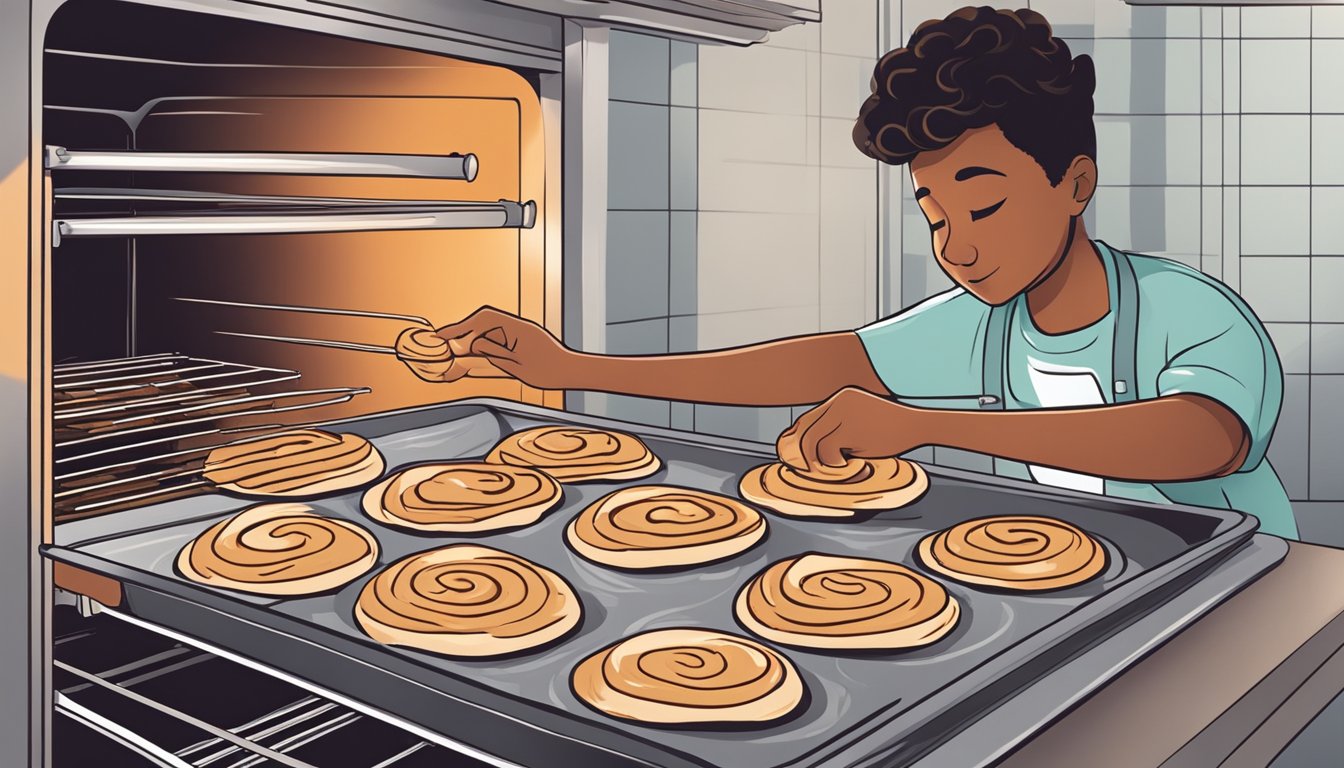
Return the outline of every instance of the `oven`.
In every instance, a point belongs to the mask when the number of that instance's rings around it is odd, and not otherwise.
[[[813,691],[805,715],[762,737],[619,727],[579,708],[559,681],[580,653],[670,616],[707,624],[756,561],[720,573],[712,589],[672,577],[656,611],[640,597],[663,588],[636,578],[596,578],[546,540],[569,511],[510,545],[573,579],[593,609],[575,639],[541,658],[461,665],[380,648],[352,630],[348,590],[307,600],[256,600],[188,584],[173,572],[171,558],[186,539],[249,502],[213,491],[200,472],[210,449],[302,424],[362,434],[395,465],[478,456],[511,430],[565,422],[637,431],[668,464],[669,480],[717,491],[769,453],[764,445],[607,421],[566,410],[565,396],[492,375],[436,384],[416,378],[389,348],[404,329],[447,323],[487,304],[535,321],[575,346],[583,344],[582,298],[602,284],[591,259],[605,237],[597,202],[605,200],[605,29],[613,24],[697,41],[747,45],[784,26],[819,19],[818,3],[765,0],[595,3],[384,0],[378,3],[219,0],[67,1],[4,10],[14,102],[31,104],[30,114],[7,117],[6,149],[27,160],[5,179],[3,404],[8,432],[3,484],[14,507],[3,521],[5,642],[0,672],[20,711],[5,720],[0,763],[69,766],[94,755],[166,766],[665,765],[857,765],[916,760],[991,713],[1030,683],[1088,671],[1097,686],[1142,644],[1172,633],[1283,555],[1251,540],[1253,519],[1187,508],[1159,523],[1143,509],[951,471],[935,473],[938,515],[990,502],[1101,516],[1111,549],[1106,588],[1045,603],[976,596],[955,653],[915,655],[869,676],[872,659],[802,664]],[[795,545],[872,546],[851,532],[833,536],[783,521],[760,558]],[[378,530],[388,557],[428,546],[424,540]],[[897,518],[869,534],[909,544],[911,525]],[[892,669],[910,675],[908,696],[885,694]],[[1165,611],[1169,616],[1148,634],[1121,631]],[[1234,561],[1237,575],[1201,580],[1213,567]],[[565,496],[568,510],[596,499],[587,489]],[[358,518],[351,496],[323,509]]]

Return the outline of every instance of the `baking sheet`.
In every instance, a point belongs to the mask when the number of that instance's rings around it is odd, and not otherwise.
[[[574,585],[586,609],[581,628],[558,646],[503,661],[463,661],[378,644],[365,637],[353,620],[353,604],[371,573],[331,595],[291,599],[261,599],[187,583],[172,572],[181,545],[216,521],[251,502],[215,494],[58,526],[57,544],[174,586],[176,594],[204,594],[257,611],[264,622],[380,666],[395,660],[419,671],[417,682],[462,697],[474,691],[489,695],[491,711],[533,723],[553,721],[571,743],[593,746],[593,756],[619,754],[662,765],[802,766],[853,760],[846,748],[861,740],[897,760],[914,759],[1019,688],[1052,669],[1081,647],[1150,608],[1252,532],[1255,520],[1238,512],[1125,504],[1085,494],[1043,492],[1037,486],[930,467],[931,489],[919,502],[860,523],[794,520],[767,513],[770,531],[762,544],[730,560],[686,571],[651,574],[618,572],[583,560],[563,545],[563,527],[583,507],[617,487],[662,482],[734,495],[742,472],[771,458],[763,446],[696,436],[508,404],[475,403],[346,423],[340,428],[370,436],[393,469],[432,460],[481,457],[503,434],[541,424],[580,422],[638,432],[665,463],[657,474],[640,480],[565,486],[564,505],[533,526],[519,531],[471,536],[420,535],[376,524],[359,512],[357,491],[309,503],[326,515],[362,522],[381,542],[380,567],[415,552],[466,539],[513,552],[558,572]],[[681,730],[628,724],[607,718],[578,702],[569,689],[568,672],[587,655],[637,631],[672,626],[699,626],[745,634],[732,615],[732,599],[743,584],[772,561],[810,551],[893,560],[919,568],[911,552],[922,535],[985,514],[1044,514],[1072,522],[1102,540],[1109,563],[1101,577],[1075,588],[1036,595],[1017,595],[972,588],[933,574],[963,605],[960,623],[947,637],[926,648],[891,654],[833,654],[774,646],[798,667],[810,694],[805,710],[785,723],[747,730]],[[508,737],[450,730],[452,721],[425,713],[395,712],[469,742],[511,759]],[[340,670],[332,669],[332,681],[316,681],[342,690]],[[189,616],[155,616],[156,621],[191,623]],[[1086,639],[1076,633],[1091,622],[1100,622]],[[258,660],[286,667],[284,658]]]

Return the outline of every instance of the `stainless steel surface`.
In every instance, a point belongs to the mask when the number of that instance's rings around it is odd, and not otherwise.
[[[238,214],[111,217],[97,218],[59,218],[53,221],[52,244],[57,248],[65,237],[126,237],[168,235],[301,234],[305,233],[488,228],[531,228],[535,223],[536,207],[533,201],[522,203],[500,201],[496,203],[443,203],[437,206],[405,207],[390,205],[356,213],[343,209],[336,213],[276,214],[260,215]]]
[[[267,152],[263,153],[201,152],[87,151],[56,146],[46,146],[45,161],[47,170],[232,173],[409,177],[473,181],[479,171],[479,162],[474,154],[437,156],[420,155],[304,153]]]
[[[1040,679],[916,763],[913,768],[977,768],[992,766],[1111,680],[1142,660],[1145,656],[1240,590],[1248,580],[1278,565],[1288,551],[1287,541],[1260,534],[1183,593],[1084,653],[1080,659]],[[1084,669],[1095,670],[1091,675],[1079,672]]]
[[[1164,507],[1162,516],[1148,519],[1129,506],[1086,494],[1044,493],[1027,484],[931,469],[934,486],[919,504],[854,526],[770,517],[771,532],[761,546],[725,562],[668,574],[629,574],[595,566],[563,548],[561,530],[570,517],[616,484],[567,485],[565,505],[528,529],[473,538],[547,565],[570,581],[583,600],[588,617],[575,637],[517,660],[465,662],[371,643],[352,623],[353,602],[367,576],[331,595],[279,600],[206,589],[184,583],[172,569],[176,553],[187,541],[246,503],[209,495],[115,515],[118,520],[73,521],[57,528],[58,543],[80,564],[175,596],[168,603],[147,593],[129,592],[131,609],[194,634],[236,642],[264,663],[276,663],[337,688],[378,707],[485,748],[556,749],[578,738],[593,759],[614,749],[626,757],[624,763],[744,765],[849,764],[846,749],[908,757],[926,740],[977,717],[1010,689],[1056,666],[1082,625],[1092,640],[1113,632],[1107,621],[1152,608],[1140,598],[1182,588],[1218,549],[1200,549],[1207,536],[1230,543],[1239,514]],[[1043,595],[1002,595],[947,583],[965,610],[954,634],[931,647],[898,654],[841,655],[784,649],[806,678],[812,696],[801,715],[787,722],[732,735],[616,724],[581,705],[567,688],[568,672],[577,661],[613,640],[647,628],[687,624],[739,631],[732,620],[731,599],[743,582],[773,560],[811,550],[912,562],[913,544],[927,532],[973,516],[985,509],[1051,514],[1082,525],[1105,543],[1111,563],[1103,577],[1080,587]],[[369,435],[393,468],[427,460],[480,456],[503,434],[538,423],[590,423],[637,430],[665,461],[665,469],[642,482],[671,483],[734,495],[741,472],[769,457],[764,447],[521,407],[462,404],[348,423],[340,427]],[[264,626],[336,655],[325,662],[299,657],[223,626],[196,626],[188,604],[220,601],[248,625]],[[322,513],[360,522],[378,533],[384,564],[444,540],[370,524],[359,509],[357,492],[311,502]],[[346,663],[444,690],[445,697],[434,707],[349,681]],[[455,731],[448,705],[460,696],[516,719],[526,732]],[[1183,519],[1213,526],[1200,533],[1166,528]],[[420,426],[437,410],[443,423]],[[876,729],[863,737],[862,722]]]
[[[57,660],[57,709],[156,762],[172,768],[218,766],[241,768],[267,760],[286,765],[318,768],[440,764],[470,765],[423,740],[329,699],[308,692],[187,643],[103,614],[83,620],[63,608],[58,617]],[[103,765],[104,752],[83,749],[69,764]]]
[[[418,316],[360,310],[341,309],[291,305],[256,303],[197,298],[185,297],[172,297],[176,301],[245,308],[331,315],[403,320],[432,328],[433,324],[426,319]]]
[[[96,620],[85,622],[57,639],[64,657],[89,655],[97,659],[116,657],[118,648],[135,660],[161,648],[201,650],[210,659],[189,674],[168,674],[153,693],[195,713],[215,727],[224,728],[245,739],[282,750],[303,746],[296,741],[280,746],[300,729],[307,731],[315,719],[351,725],[358,735],[346,739],[358,752],[378,755],[364,762],[335,745],[323,751],[330,759],[315,761],[320,767],[363,765],[373,767],[451,765],[457,768],[521,768],[402,720],[278,670],[261,667],[256,662],[212,643],[154,626],[114,609],[104,609]],[[226,754],[236,756],[236,744],[203,730],[198,737],[176,746],[174,754],[196,766],[211,764]],[[218,696],[204,699],[196,694],[201,689],[217,689]],[[154,723],[144,723],[145,729],[152,731]]]
[[[605,0],[598,2],[583,0],[497,0],[501,3],[564,16],[592,25],[598,24],[631,27],[656,34],[690,36],[714,42],[744,45],[766,41],[770,33],[804,21],[819,21],[821,17],[820,0],[663,0],[656,2],[637,0]]]
[[[156,407],[171,403],[180,403],[210,397],[219,392],[233,390],[243,386],[263,386],[295,380],[302,376],[296,372],[277,371],[277,375],[266,377],[242,385],[232,384],[198,388],[189,393],[163,394],[140,398],[126,398],[112,405],[86,405],[80,408],[70,407],[82,404],[80,400],[72,400],[55,409],[53,419],[57,421],[66,420],[86,416],[130,411]],[[86,398],[83,403],[93,402]]]
[[[179,420],[133,428],[114,429],[122,424],[143,421],[150,416],[139,416],[111,421],[112,430],[95,434],[89,437],[58,441],[54,445],[58,448],[74,445],[80,445],[124,436],[194,424],[211,423],[226,417],[230,418],[302,410],[347,402],[356,395],[370,393],[368,387],[343,387],[306,390],[242,397],[210,404],[210,407],[302,397],[335,395],[315,402],[283,406],[274,404],[230,412],[226,414]],[[167,415],[186,412],[193,412],[207,406],[194,406],[189,408],[166,411],[158,415]]]
[[[92,401],[98,395],[141,389],[147,387],[162,388],[178,384],[220,379],[275,374],[295,374],[291,370],[244,364],[180,355],[173,355],[168,357],[156,356],[144,359],[134,358],[117,361],[107,367],[95,367],[99,363],[91,363],[86,367],[55,366],[52,386],[57,390],[89,390],[93,395],[83,395],[62,399],[53,406],[58,410],[72,404]],[[157,379],[139,384],[104,385],[143,379]],[[194,372],[202,370],[212,371],[207,374],[181,376],[185,372]],[[140,371],[139,373],[120,375],[127,371]],[[248,382],[239,382],[240,387]]]
[[[53,408],[53,461],[58,470],[53,481],[58,516],[86,513],[208,487],[199,477],[202,454],[226,442],[236,442],[239,431],[273,431],[278,425],[230,428],[220,425],[224,420],[311,409],[342,403],[370,391],[368,387],[336,387],[305,389],[281,389],[276,386],[302,377],[298,371],[245,365],[169,353],[140,358],[133,357],[56,366],[54,372],[55,388],[66,397]],[[208,443],[179,450],[178,441],[203,438]],[[152,446],[169,443],[175,450],[152,452]]]
[[[303,345],[394,355],[398,352],[394,347],[354,342],[261,334],[215,330],[215,334]]]
[[[55,711],[69,717],[130,748],[146,759],[164,768],[193,768],[192,764],[182,760],[171,752],[155,744],[143,736],[122,726],[58,692],[54,697]]]

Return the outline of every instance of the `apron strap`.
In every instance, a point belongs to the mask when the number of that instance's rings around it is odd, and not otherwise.
[[[1128,254],[1121,250],[1110,249],[1114,256],[1117,278],[1117,304],[1114,322],[1113,357],[1113,403],[1131,402],[1137,399],[1137,346],[1139,315],[1139,295],[1136,276]]]
[[[1004,398],[1004,360],[1006,348],[1007,320],[1010,302],[1002,305],[991,306],[987,318],[982,364],[982,394],[979,401],[982,410],[1001,410],[1005,409]]]
[[[1112,403],[1131,402],[1137,400],[1137,346],[1139,315],[1139,294],[1136,275],[1128,253],[1102,245],[1113,255],[1117,280],[1117,303],[1114,320],[1112,385]],[[986,324],[982,365],[982,394],[979,405],[982,410],[1001,410],[1005,408],[1004,395],[1005,359],[1007,340],[1007,323],[1011,302],[990,307]]]

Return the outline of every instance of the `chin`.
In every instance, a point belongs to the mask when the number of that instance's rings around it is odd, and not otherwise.
[[[978,284],[966,282],[959,283],[966,291],[985,303],[994,306],[1004,304],[1015,297],[1020,291],[1005,291],[1001,286],[995,285],[991,279]]]

